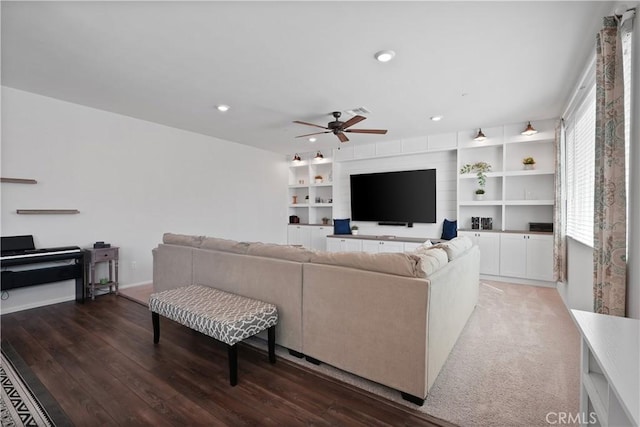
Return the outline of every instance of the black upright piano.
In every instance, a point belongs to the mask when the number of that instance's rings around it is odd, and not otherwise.
[[[23,235],[21,236],[1,237],[1,254],[0,258],[1,272],[1,288],[2,292],[17,288],[67,280],[76,279],[76,301],[84,302],[85,293],[84,278],[84,251],[76,246],[69,246],[35,249],[33,235]],[[57,265],[44,264],[64,260],[70,260],[74,262]]]

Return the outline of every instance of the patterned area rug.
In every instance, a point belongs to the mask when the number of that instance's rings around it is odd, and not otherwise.
[[[0,383],[2,387],[0,393],[0,422],[3,427],[22,426],[69,426],[73,425],[54,399],[11,345],[4,340],[1,345]]]

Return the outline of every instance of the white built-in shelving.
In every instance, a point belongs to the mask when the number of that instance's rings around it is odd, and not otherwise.
[[[492,171],[487,173],[484,200],[475,200],[475,190],[479,188],[476,173],[459,175],[457,192],[458,204],[458,226],[462,229],[471,229],[471,217],[493,217],[493,230],[528,231],[530,222],[553,222],[555,163],[555,133],[556,119],[533,122],[539,133],[529,136],[520,135],[524,125],[518,124],[482,129],[487,138],[483,141],[474,141],[477,130],[458,132],[458,169],[467,164],[486,162],[492,166]],[[534,170],[525,170],[521,160],[526,157],[533,157],[536,161]]]
[[[300,160],[291,160],[292,157],[288,157],[289,168],[288,203],[289,216],[298,216],[301,224],[322,224],[322,218],[332,219],[333,195],[333,158],[315,158],[317,152],[299,154]],[[317,176],[322,177],[316,180]]]

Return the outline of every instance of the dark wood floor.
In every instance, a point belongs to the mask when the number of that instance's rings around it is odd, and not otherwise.
[[[235,387],[229,387],[226,346],[161,317],[161,342],[154,347],[150,312],[146,307],[122,297],[106,295],[86,304],[64,303],[1,316],[2,339],[10,342],[56,399],[76,426],[115,425],[193,426],[198,425],[279,425],[324,425],[375,426],[380,425],[445,426],[449,424],[324,376],[282,359],[274,365],[268,363],[266,353],[246,345],[239,345],[239,384]]]

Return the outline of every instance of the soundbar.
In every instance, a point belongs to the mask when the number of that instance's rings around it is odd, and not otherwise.
[[[385,226],[405,226],[408,224],[405,222],[378,222],[378,225]]]

